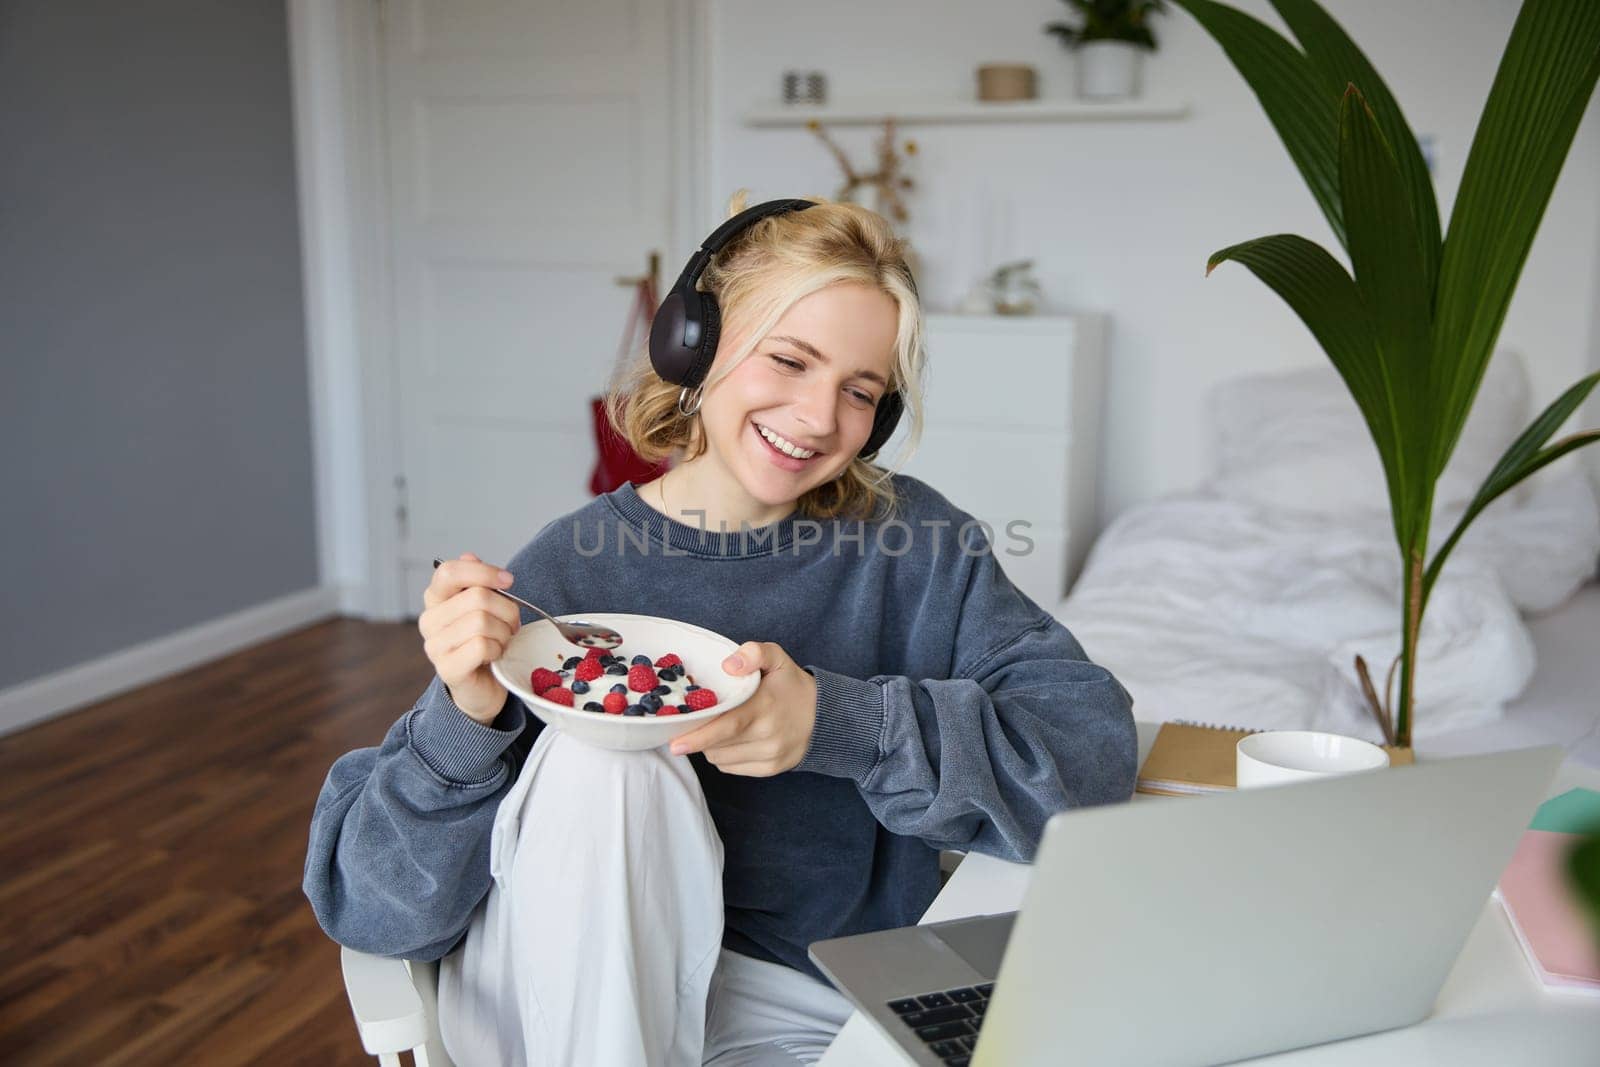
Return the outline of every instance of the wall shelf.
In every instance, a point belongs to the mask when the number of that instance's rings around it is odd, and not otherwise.
[[[753,127],[801,127],[813,119],[827,125],[879,125],[891,114],[899,126],[996,122],[1066,122],[1164,120],[1185,118],[1191,109],[1188,101],[1156,98],[1142,98],[1124,101],[1089,102],[1072,99],[1041,99],[1024,101],[986,102],[967,100],[869,99],[824,105],[769,105],[745,113],[743,123]]]

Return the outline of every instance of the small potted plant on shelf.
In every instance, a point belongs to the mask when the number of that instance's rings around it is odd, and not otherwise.
[[[1045,26],[1045,32],[1056,35],[1077,57],[1077,93],[1080,98],[1105,100],[1136,97],[1140,92],[1142,54],[1158,47],[1149,24],[1149,16],[1165,10],[1165,0],[1062,0],[1082,17],[1081,26],[1056,21]]]

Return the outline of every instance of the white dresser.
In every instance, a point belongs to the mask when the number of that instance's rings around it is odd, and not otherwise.
[[[989,525],[998,560],[1012,581],[1044,609],[1053,612],[1077,572],[1094,536],[1100,412],[1103,405],[1103,346],[1107,319],[1100,315],[1010,317],[931,314],[925,320],[928,360],[925,425],[919,449],[901,469],[935,487],[956,505]],[[892,462],[907,435],[910,419],[906,418],[880,456]]]

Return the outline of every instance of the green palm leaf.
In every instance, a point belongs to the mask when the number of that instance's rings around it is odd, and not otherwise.
[[[1546,448],[1545,443],[1578,409],[1600,380],[1600,371],[1576,382],[1555,401],[1514,441],[1491,471],[1447,539],[1438,550],[1424,577],[1423,597],[1428,595],[1448,555],[1474,519],[1495,499],[1544,466],[1569,452],[1600,439],[1600,430],[1584,431],[1570,435]]]
[[[1173,0],[1202,24],[1223,48],[1252,89],[1342,245],[1346,238],[1338,187],[1337,130],[1337,94],[1330,94],[1305,55],[1271,28],[1252,17],[1212,0]]]
[[[1574,897],[1587,909],[1587,916],[1596,938],[1596,943],[1600,946],[1600,825],[1591,828],[1568,853],[1565,866],[1567,882],[1574,892]]]
[[[1250,270],[1288,304],[1318,341],[1350,391],[1377,444],[1390,489],[1392,511],[1398,515],[1402,504],[1393,492],[1402,479],[1395,465],[1395,442],[1401,424],[1398,399],[1379,349],[1370,316],[1355,282],[1337,260],[1317,243],[1293,234],[1277,234],[1238,244],[1213,253],[1208,262],[1207,273],[1223,262],[1236,261]]]
[[[1436,395],[1441,399],[1441,433],[1435,444],[1440,468],[1453,449],[1474,400],[1527,255],[1579,123],[1600,74],[1600,4],[1592,0],[1527,0],[1517,19],[1489,95],[1464,170],[1444,244],[1435,309]]]
[[[1399,413],[1392,448],[1391,499],[1400,503],[1394,515],[1397,535],[1403,546],[1413,546],[1425,532],[1437,470],[1431,470],[1429,448],[1433,435],[1429,386],[1431,293],[1424,285],[1424,256],[1421,237],[1407,198],[1405,178],[1370,109],[1355,86],[1350,86],[1342,99],[1340,118],[1340,183],[1356,289],[1370,315],[1379,352],[1379,362]]]
[[[1340,26],[1326,11],[1310,0],[1271,0],[1273,7],[1284,20],[1306,54],[1313,71],[1330,97],[1342,95],[1347,85],[1354,84],[1364,96],[1399,164],[1422,243],[1424,282],[1431,298],[1439,269],[1441,237],[1438,209],[1432,182],[1419,145],[1397,101],[1370,62]]]

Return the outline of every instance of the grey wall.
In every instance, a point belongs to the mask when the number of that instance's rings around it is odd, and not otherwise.
[[[0,540],[4,639],[0,641],[0,689],[317,584],[317,566],[286,22],[283,0],[0,0]]]

